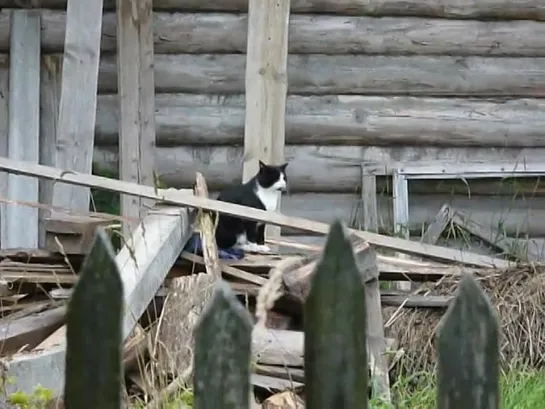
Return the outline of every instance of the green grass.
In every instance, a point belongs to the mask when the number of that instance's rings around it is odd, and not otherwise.
[[[500,392],[501,396],[500,401],[500,408],[505,409],[542,409],[545,404],[545,371],[529,370],[512,370],[501,376]],[[392,389],[392,393],[396,409],[435,409],[436,401],[436,396],[435,377],[430,374],[418,374],[412,378],[402,379],[395,384]],[[371,401],[370,408],[383,409],[390,409],[387,405]],[[416,386],[414,386],[415,378],[419,378]]]
[[[501,377],[501,392],[500,409],[542,409],[545,404],[545,371],[530,371],[512,370]],[[395,401],[394,409],[436,409],[436,391],[434,375],[420,373],[410,378],[406,378],[396,382],[392,389],[392,394]],[[180,396],[165,404],[164,409],[177,407],[181,403],[191,405],[190,391],[184,391]],[[393,407],[381,403],[373,399],[368,406],[372,409],[390,409]]]

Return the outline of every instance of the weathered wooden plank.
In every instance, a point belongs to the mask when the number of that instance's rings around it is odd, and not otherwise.
[[[68,172],[55,168],[24,162],[16,161],[6,158],[0,158],[0,169],[12,173],[57,180],[80,186],[86,186],[119,193],[137,195],[169,204],[211,211],[283,227],[289,227],[317,234],[327,234],[329,229],[327,224],[318,222],[303,218],[292,217],[277,213],[196,196],[174,189],[158,189],[104,177],[75,172]],[[456,261],[464,264],[489,267],[504,268],[510,267],[512,263],[502,260],[469,253],[460,252],[438,246],[424,244],[378,234],[350,229],[354,235],[376,246],[415,255],[451,261]]]
[[[259,160],[269,164],[281,165],[284,161],[286,97],[287,93],[288,29],[290,13],[290,0],[249,0],[248,12],[247,45],[245,76],[245,107],[243,182],[247,181],[256,175],[259,169]],[[280,237],[280,227],[267,225],[265,233],[267,238]],[[280,210],[281,202],[281,194],[277,192],[277,209]]]
[[[466,274],[460,281],[457,296],[451,303],[438,329],[437,345],[438,357],[437,375],[438,391],[437,409],[443,409],[458,407],[468,407],[483,409],[499,409],[499,323],[494,308],[483,291],[472,276]]]
[[[257,363],[295,367],[302,367],[304,362],[304,333],[296,331],[271,329],[255,326],[252,335],[252,353]]]
[[[426,230],[423,234],[420,241],[424,243],[435,244],[441,236],[451,220],[451,210],[449,206],[445,204],[440,209],[433,220],[429,225]]]
[[[286,102],[286,143],[295,144],[380,146],[473,147],[545,147],[542,130],[545,125],[545,101],[541,99],[477,100],[457,98],[432,98],[399,96],[387,97],[352,95],[307,96],[289,95]],[[168,146],[185,144],[208,145],[218,144],[241,145],[243,141],[245,106],[244,95],[160,94],[156,96],[156,129],[158,145]],[[96,138],[98,144],[117,145],[119,109],[116,95],[100,95],[98,101]],[[204,85],[195,92],[202,92],[208,86]],[[165,77],[156,77],[157,83]]]
[[[252,324],[251,317],[227,284],[220,281],[217,285],[212,299],[204,311],[195,334],[194,385],[194,409],[206,409],[212,406],[223,409],[234,408],[248,409],[249,405],[250,381],[250,367]]]
[[[0,156],[7,157],[8,155],[9,118],[9,59],[6,55],[0,58]],[[0,205],[0,249],[2,246],[2,237],[6,237],[6,204],[2,203]],[[3,198],[8,196],[8,173],[0,172],[0,194]]]
[[[1,352],[3,356],[15,352],[21,348],[29,349],[33,348],[54,331],[63,324],[66,312],[66,307],[59,307],[39,312],[23,317],[17,319],[5,318],[0,323]]]
[[[454,163],[417,164],[412,166],[403,166],[396,170],[399,174],[411,179],[441,179],[458,178],[462,177],[468,179],[489,177],[493,178],[512,177],[524,177],[528,176],[541,177],[545,175],[545,164],[540,162],[526,163],[511,163],[506,162],[502,163],[476,164],[464,164],[463,168]],[[381,168],[374,170],[374,164],[369,167],[375,172],[388,173]]]
[[[120,0],[117,4],[117,47],[120,114],[119,131],[119,151],[120,155],[119,168],[120,179],[150,186],[154,186],[154,156],[149,154],[155,147],[155,100],[154,89],[155,85],[153,65],[154,61],[153,36],[152,23],[153,19],[152,0]],[[133,196],[121,195],[121,214],[127,217],[142,218],[147,210],[145,205],[150,205],[149,201]],[[123,235],[127,236],[138,224],[137,223],[123,222]]]
[[[292,379],[300,382],[304,382],[304,370],[300,368],[296,368],[284,366],[261,365],[257,365],[253,368],[257,374],[261,374],[265,375],[272,376],[282,379]]]
[[[62,251],[62,253],[67,255],[74,254],[87,254],[93,243],[96,227],[101,226],[105,226],[113,224],[112,220],[107,220],[95,217],[75,216],[64,214],[57,214],[52,218],[43,218],[42,225],[45,232],[45,240],[42,248],[53,251]]]
[[[487,227],[475,222],[471,216],[465,212],[458,209],[452,209],[452,222],[461,227],[471,234],[483,240],[488,244],[501,250],[506,255],[513,256],[518,258],[523,261],[531,260],[535,261],[540,259],[539,255],[532,252],[524,242],[520,240],[514,240],[506,236],[504,232],[502,224],[492,227]]]
[[[58,126],[62,76],[62,58],[58,56],[44,55],[41,62],[40,103],[40,163],[44,165],[51,166],[55,166],[55,148]],[[54,182],[47,180],[39,180],[39,202],[45,204],[52,204]],[[51,212],[40,208],[39,213],[40,222],[39,229],[39,243],[41,249],[45,244],[45,234],[44,219],[48,218]]]
[[[393,220],[393,231],[394,235],[408,239],[410,235],[409,222],[409,204],[408,179],[403,175],[398,172],[398,170],[394,170],[392,177],[392,198]],[[394,286],[401,291],[410,291],[411,287],[411,282],[400,281],[394,282]],[[397,256],[401,258],[405,258],[405,254],[398,254]]]
[[[379,396],[384,401],[391,402],[388,360],[386,355],[388,347],[385,335],[384,323],[382,314],[378,262],[376,253],[372,247],[369,247],[359,253],[354,247],[354,254],[356,263],[361,276],[363,277],[366,305],[367,329],[366,336],[368,353],[371,358],[370,363],[373,391],[373,396]]]
[[[344,408],[360,407],[366,409],[368,398],[368,368],[366,338],[367,321],[365,301],[366,297],[362,277],[356,265],[350,241],[346,236],[341,223],[335,222],[331,227],[322,259],[316,269],[304,308],[305,348],[304,364],[305,370],[305,402],[307,407],[315,409]]]
[[[304,192],[353,193],[361,188],[361,172],[362,150],[358,147],[345,147],[305,145],[300,146],[286,145],[285,156],[289,163],[289,189],[291,193]],[[218,191],[228,185],[241,183],[243,152],[242,147],[221,147],[178,146],[174,147],[156,147],[156,173],[169,186],[178,188],[193,186],[195,172],[200,172],[204,175],[211,190]],[[508,161],[522,163],[536,162],[545,156],[545,149],[489,148],[371,147],[372,163],[383,163],[384,169],[392,169],[402,164],[407,165],[423,162],[434,163],[444,163],[451,162],[461,166],[468,163],[498,163]],[[504,196],[545,196],[545,181],[533,177],[513,179],[425,180],[412,180],[409,186],[409,194],[441,194],[470,196],[477,195]],[[94,150],[94,162],[98,169],[105,171],[109,174],[116,174],[117,166],[117,149],[109,147],[99,146]],[[378,193],[392,194],[391,178],[378,175],[375,189]]]
[[[310,55],[291,55],[287,65],[288,93],[324,95],[330,94],[423,95],[446,96],[512,97],[536,97],[544,95],[543,86],[545,82],[545,58],[512,58],[429,56],[333,56],[314,54]],[[246,55],[234,54],[217,55],[213,54],[194,55],[190,54],[156,55],[155,64],[156,92],[179,92],[198,93],[204,90],[208,93],[242,93],[246,87],[244,77]],[[117,92],[117,70],[115,57],[105,56],[101,59],[98,85],[100,93]]]
[[[9,157],[13,159],[39,163],[39,142],[40,116],[39,108],[40,88],[40,15],[32,11],[22,10],[12,10],[10,41],[11,52],[10,56],[9,103],[9,129],[8,152]],[[5,208],[5,225],[4,235],[1,240],[2,248],[38,248],[38,209],[20,205],[8,204]],[[7,183],[7,195],[11,200],[18,201],[38,202],[39,194],[38,179],[9,174]],[[24,220],[25,228],[21,230],[21,224]]]
[[[238,279],[261,286],[265,284],[267,280],[266,278],[259,276],[229,265],[222,261],[219,266],[221,268],[221,272],[233,278]],[[190,253],[184,252],[182,254],[182,258],[191,262],[192,263],[198,263],[202,264],[206,266],[205,258]]]
[[[117,259],[124,283],[126,304],[128,308],[124,316],[123,335],[124,339],[128,336],[139,318],[146,309],[186,243],[192,233],[190,212],[184,208],[158,206],[156,209],[150,210],[143,222],[133,234],[132,239],[118,252]]]
[[[274,261],[265,262],[243,260],[229,262],[229,267],[237,266],[239,271],[243,271],[249,275],[253,274],[240,269],[258,272],[265,269],[265,274],[272,268],[278,268],[285,272],[284,283],[289,290],[290,294],[302,301],[308,291],[310,278],[317,261],[312,261],[312,257],[300,257],[301,246],[306,247],[308,256],[318,256],[323,247],[324,241],[324,236],[292,236],[271,242],[285,248],[287,240],[291,251],[291,257],[285,258],[285,264]],[[438,280],[448,275],[459,274],[459,268],[446,265],[442,263],[395,258],[378,254],[377,259],[377,266],[381,276],[386,280],[412,280],[417,282]],[[248,280],[248,283],[237,283],[231,282],[232,287],[242,293],[257,295],[257,290],[264,284]],[[201,268],[204,264],[202,258],[187,258],[192,264],[182,265],[186,271],[179,271],[169,274],[169,277],[174,277],[187,275],[187,268],[191,269],[196,262]],[[295,241],[300,253],[294,256],[292,247]],[[356,257],[366,243],[362,243],[362,245],[355,248]],[[454,247],[461,250],[468,250],[464,246]],[[319,244],[312,246],[304,243]],[[373,277],[373,271],[367,275]],[[494,255],[485,252],[480,254]]]
[[[277,391],[294,390],[298,392],[302,390],[304,386],[304,383],[293,380],[288,379],[284,379],[276,377],[259,374],[251,374],[251,382],[253,386],[262,389],[269,391]],[[270,408],[268,405],[266,408]]]
[[[477,239],[456,235],[458,236],[440,240],[440,244],[451,248],[494,257],[500,257],[501,253]],[[298,236],[283,236],[283,241],[288,240],[307,247],[306,249],[298,249],[288,246],[280,246],[279,250],[280,254],[294,254],[295,251],[299,254],[308,254],[316,250],[312,250],[307,246],[312,246],[320,248],[324,245],[324,236],[318,236],[296,235]],[[390,265],[387,261],[379,260],[379,270],[391,279],[403,279],[403,277],[410,277],[414,281],[423,281],[417,277],[411,266],[405,269],[399,266]],[[541,237],[527,240],[521,238],[516,240],[524,248],[528,248],[528,253],[535,255],[536,259],[545,260],[545,238]],[[432,271],[423,270],[418,267],[414,267],[430,280],[432,275]],[[410,239],[414,241],[422,241],[420,236],[414,235]]]
[[[361,183],[360,188],[362,207],[362,216],[361,220],[364,230],[378,232],[378,216],[377,193],[377,176],[371,173],[363,165],[361,168]],[[365,149],[362,149],[362,159],[365,161],[373,159]]]
[[[315,13],[331,13],[347,15],[400,16],[416,16],[458,18],[503,19],[518,19],[545,20],[545,10],[540,0],[530,0],[514,3],[510,0],[485,0],[477,3],[471,0],[444,0],[439,5],[436,1],[422,0],[417,0],[409,2],[402,0],[293,0],[291,7],[292,12]],[[153,9],[160,10],[232,11],[238,12],[247,10],[248,4],[247,0],[155,0]],[[21,7],[21,3],[44,8],[65,8],[68,0],[1,0],[0,5],[4,7]],[[111,10],[115,8],[115,0],[105,0],[105,9]]]
[[[312,278],[315,274],[316,267],[319,263],[320,252],[315,252],[308,257],[296,257],[288,262],[287,260],[282,262],[288,264],[284,267],[276,267],[274,268],[283,270],[283,283],[286,293],[291,295],[295,299],[304,303],[308,295],[312,282]],[[370,247],[368,244],[361,241],[354,246],[354,252],[356,256]],[[367,281],[369,277],[364,276],[364,280]],[[377,270],[369,272],[372,274]]]
[[[409,204],[408,185],[408,181],[406,177],[395,170],[392,177],[393,192],[392,196],[393,212],[393,225],[394,233],[400,237],[408,238],[410,234],[409,225]]]
[[[203,257],[198,257],[205,268],[205,272],[172,279],[168,285],[168,300],[161,313],[161,324],[158,330],[158,346],[157,355],[159,362],[164,371],[176,377],[180,376],[192,366],[195,328],[204,308],[212,297],[213,287],[216,282],[221,281],[222,267],[219,262],[216,241],[213,233],[215,228],[213,215],[207,212],[198,212],[194,224],[200,238]],[[206,182],[201,174],[197,174],[194,189],[194,194],[203,197],[208,197]],[[191,268],[192,272],[199,271]],[[190,254],[196,258],[198,256]]]
[[[199,226],[199,232],[202,250],[202,256],[205,266],[207,274],[217,280],[221,280],[222,268],[218,255],[218,249],[215,236],[211,233],[215,231],[215,217],[211,214],[203,212],[197,216],[197,226]],[[205,178],[198,172],[195,176],[194,195],[209,198],[209,193]]]
[[[545,57],[545,24],[535,21],[499,21],[453,20],[422,18],[388,17],[378,18],[363,16],[306,15],[295,14],[290,17],[288,49],[290,53],[305,54],[416,54],[431,55],[435,54]],[[156,12],[154,18],[154,47],[156,53],[246,53],[248,20],[247,14],[215,13],[176,13]],[[64,34],[66,22],[66,12],[55,10],[40,10],[42,18],[42,48],[44,52],[62,52],[64,45]],[[116,52],[116,13],[106,12],[103,17],[101,47],[101,52]],[[0,51],[8,51],[9,13],[3,10],[0,14]]]
[[[122,338],[126,339],[139,318],[146,309],[192,233],[190,216],[185,208],[166,206],[151,210],[115,258],[123,282],[125,307],[123,314]],[[40,344],[35,352],[18,354],[0,362],[6,366],[7,375],[15,377],[16,382],[10,385],[11,390],[20,390],[30,393],[38,383],[53,391],[54,395],[61,393],[64,381],[64,368],[66,340],[66,328],[64,325]],[[91,174],[86,177],[95,178]]]
[[[381,304],[384,306],[393,306],[407,308],[446,308],[453,297],[448,296],[426,295],[382,294],[381,295]]]
[[[67,7],[67,21],[65,33],[65,51],[62,66],[62,80],[57,131],[55,149],[55,165],[61,168],[90,174],[92,169],[92,159],[94,140],[93,136],[95,127],[96,111],[96,101],[100,54],[100,43],[103,0],[98,0],[88,3],[84,0],[71,0]],[[89,188],[73,186],[60,183],[53,186],[53,204],[75,210],[87,211],[89,207]],[[115,70],[115,59],[114,55],[113,60]]]
[[[123,378],[122,359],[123,283],[120,276],[113,246],[103,228],[98,228],[92,248],[82,267],[79,280],[73,292],[68,306],[67,319],[64,398],[65,409],[88,408],[120,409],[122,397],[122,382]]]

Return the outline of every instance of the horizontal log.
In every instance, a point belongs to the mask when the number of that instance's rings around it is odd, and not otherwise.
[[[444,96],[501,96],[516,97],[545,96],[545,58],[514,58],[431,56],[378,56],[344,55],[339,56],[314,54],[302,55],[290,55],[287,71],[288,93],[324,95],[328,94],[421,95]],[[246,55],[238,54],[161,54],[155,56],[155,80],[157,92],[175,92],[232,94],[244,92]],[[115,55],[103,55],[99,69],[99,93],[117,92],[117,64]]]
[[[436,214],[442,205],[446,203],[465,212],[478,223],[484,226],[499,229],[507,235],[518,237],[527,233],[532,237],[545,237],[545,197],[518,199],[503,197],[477,197],[469,198],[462,196],[438,195],[411,195],[409,199],[409,228],[411,234],[420,235],[424,230],[426,225],[434,220]],[[352,226],[358,227],[362,225],[361,202],[358,195],[340,194],[321,194],[307,193],[290,195],[282,198],[282,213],[291,216],[303,217],[320,222],[330,223],[339,218]],[[379,227],[382,231],[393,231],[393,211],[392,200],[390,196],[378,195]],[[282,229],[283,233],[288,234],[289,229]]]
[[[432,1],[425,0],[291,0],[291,12],[316,13],[336,13],[349,15],[398,16],[429,16],[453,18],[506,19],[522,19],[545,20],[545,7],[541,0],[528,0],[516,2],[512,0],[451,0]],[[230,11],[247,11],[248,0],[155,0],[153,6],[155,10]],[[0,7],[35,7],[61,9],[65,9],[67,0],[0,0]],[[115,0],[104,0],[104,9],[109,10],[115,9]]]
[[[479,100],[444,98],[356,96],[338,95],[318,96],[291,95],[287,98],[286,113],[286,143],[291,144],[400,146],[398,145],[501,147],[545,147],[545,99]],[[191,144],[212,145],[218,144],[243,145],[245,110],[244,96],[239,94],[226,96],[195,94],[157,94],[156,99],[156,140],[158,145],[167,146]],[[119,109],[116,95],[99,95],[97,103],[96,143],[106,145],[118,145]]]
[[[431,54],[545,57],[545,24],[534,21],[490,21],[387,17],[383,18],[356,16],[314,15],[291,14],[289,30],[289,52],[299,54]],[[170,53],[245,53],[247,41],[247,15],[236,13],[176,13],[156,12],[154,16],[154,50],[155,54]],[[44,52],[63,52],[66,12],[58,10],[41,10],[42,46]],[[103,17],[101,52],[116,52],[116,17],[114,12],[106,12]],[[9,51],[9,11],[5,10],[0,13],[0,51]]]
[[[526,234],[533,236],[545,236],[545,197],[535,197],[487,196],[445,195],[418,195],[412,194],[410,198],[409,209],[409,228],[411,232],[421,234],[426,224],[432,222],[442,205],[446,203],[469,214],[479,224],[493,228],[499,228],[507,234],[515,236]],[[358,227],[363,218],[360,195],[356,194],[297,193],[285,196],[282,200],[282,212],[287,215],[305,218],[330,224],[336,217],[345,221],[350,225]],[[392,230],[393,223],[392,198],[387,195],[378,195],[379,225],[381,230],[386,231]],[[101,170],[114,171],[110,162],[110,168],[106,168],[107,162],[98,162],[99,166],[104,166]],[[213,163],[210,158],[199,158],[207,163]],[[285,234],[290,230],[282,229]],[[357,185],[352,188],[357,191]],[[95,160],[99,157],[95,153]],[[163,163],[161,159],[156,163]]]
[[[290,192],[341,192],[354,193],[361,189],[361,165],[364,148],[354,147],[339,147],[301,146],[286,145],[285,156],[290,163],[288,170],[289,186]],[[218,190],[228,185],[241,183],[243,160],[243,147],[206,147],[178,146],[178,147],[156,147],[156,171],[161,180],[169,186],[179,188],[189,188],[194,185],[196,171],[204,175],[211,190]],[[465,162],[490,163],[506,162],[519,163],[539,161],[545,156],[545,150],[536,149],[524,150],[519,149],[459,148],[442,149],[432,148],[383,148],[375,147],[369,149],[370,157],[390,168],[402,163],[406,166],[413,164],[431,162],[455,162],[461,165]],[[435,193],[456,194],[470,197],[474,195],[506,195],[512,197],[516,195],[545,195],[545,180],[533,178],[516,178],[518,179],[428,180],[414,180],[409,183],[409,193]],[[95,171],[109,176],[117,175],[118,163],[117,148],[96,146],[94,152]],[[392,193],[391,177],[377,177],[377,193]]]

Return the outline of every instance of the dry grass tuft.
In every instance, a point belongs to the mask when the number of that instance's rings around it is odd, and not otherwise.
[[[545,363],[545,265],[528,265],[504,270],[490,270],[476,274],[475,277],[490,299],[498,314],[501,326],[500,343],[502,365],[518,363],[534,368],[541,368]],[[398,368],[400,375],[406,372],[433,371],[436,360],[436,352],[434,346],[434,338],[438,324],[446,309],[404,309],[399,312],[396,308],[388,307],[383,310],[385,322],[394,317],[387,331],[399,341],[399,347],[405,351]],[[419,289],[418,294],[443,295],[454,295],[461,276],[457,275],[444,278],[436,283],[426,283]]]

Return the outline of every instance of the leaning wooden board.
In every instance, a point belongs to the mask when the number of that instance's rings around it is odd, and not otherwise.
[[[329,224],[315,222],[307,219],[286,216],[275,212],[270,212],[196,196],[173,189],[164,190],[98,176],[86,174],[5,158],[0,158],[0,170],[12,173],[30,176],[35,176],[76,185],[96,188],[144,197],[177,205],[203,209],[238,216],[242,215],[246,219],[261,221],[278,226],[292,227],[304,231],[327,235],[329,231]],[[363,231],[351,230],[356,235],[374,245],[406,253],[484,267],[506,268],[514,264],[508,261],[433,245],[414,242],[407,240]]]

